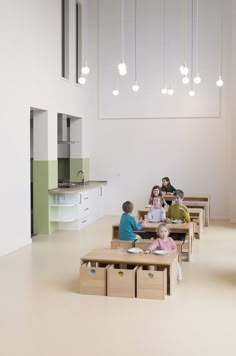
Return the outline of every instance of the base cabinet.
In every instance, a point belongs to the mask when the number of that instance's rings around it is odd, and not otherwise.
[[[81,192],[77,191],[73,192],[70,191],[66,192],[58,192],[49,194],[49,200],[50,222],[57,225],[56,230],[79,230],[88,225],[94,222],[98,219],[104,215],[104,186],[100,186],[86,191]]]

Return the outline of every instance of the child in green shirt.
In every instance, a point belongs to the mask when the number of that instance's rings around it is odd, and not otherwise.
[[[188,208],[183,204],[184,194],[183,190],[177,189],[174,193],[174,198],[173,202],[171,206],[170,205],[166,214],[166,217],[171,220],[180,220],[187,223],[190,222],[190,217]],[[171,237],[176,240],[180,240],[184,241],[185,239],[185,235],[184,233],[180,233],[178,234],[171,234]]]

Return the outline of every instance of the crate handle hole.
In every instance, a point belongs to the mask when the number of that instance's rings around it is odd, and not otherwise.
[[[153,273],[148,273],[148,277],[152,279],[154,277]]]
[[[123,277],[124,273],[121,271],[118,272],[119,277]]]
[[[96,270],[92,269],[90,270],[90,274],[95,275],[96,274]]]

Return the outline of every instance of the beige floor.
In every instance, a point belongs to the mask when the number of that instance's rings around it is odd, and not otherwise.
[[[191,263],[183,262],[183,281],[172,297],[168,296],[165,301],[106,297],[79,295],[78,288],[80,257],[92,248],[109,246],[112,223],[118,220],[114,217],[104,217],[95,224],[77,232],[59,232],[49,236],[34,236],[33,244],[16,252],[0,258],[0,298],[1,302],[0,325],[0,356],[88,356],[93,355],[110,356],[127,355],[132,356],[151,355],[170,356],[174,355],[191,356],[219,356],[236,356],[236,349],[235,327],[236,323],[236,226],[227,223],[211,222],[210,228],[205,228],[201,241],[195,240],[193,260]]]

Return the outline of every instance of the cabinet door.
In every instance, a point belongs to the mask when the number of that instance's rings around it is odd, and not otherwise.
[[[100,187],[90,190],[90,211],[91,221],[93,222],[95,221],[104,215],[104,187]]]

